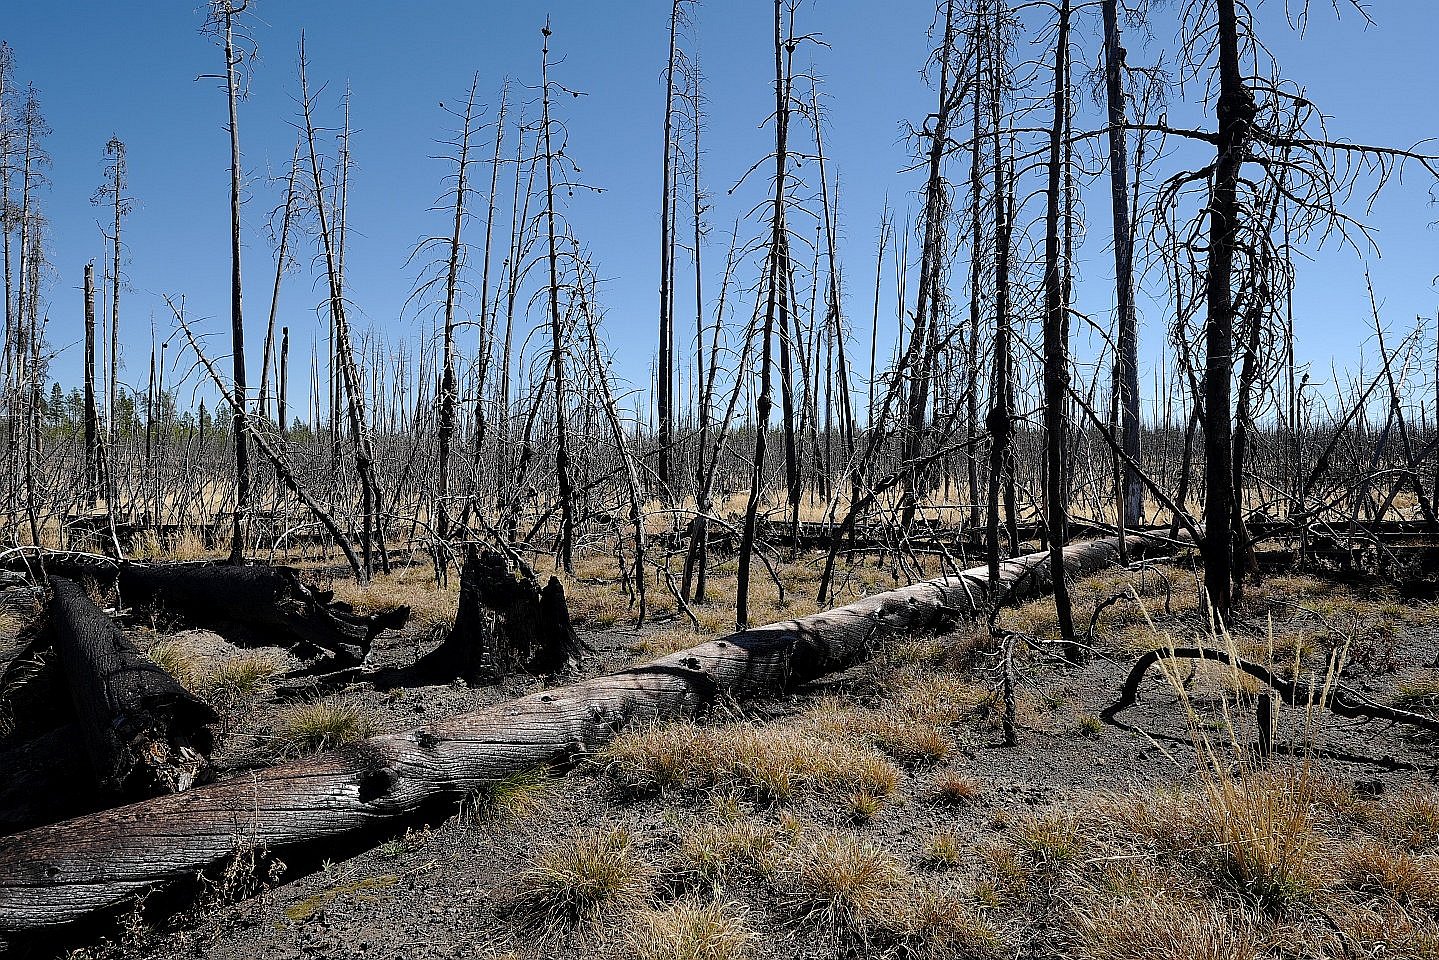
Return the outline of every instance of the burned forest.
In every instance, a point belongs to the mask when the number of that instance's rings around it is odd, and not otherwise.
[[[638,960],[1439,959],[1439,107],[1425,91],[1439,9],[1353,0],[935,0],[886,6],[831,0],[649,0],[623,5],[337,5],[238,0],[146,9],[84,2],[78,21],[38,4],[0,17],[0,229],[5,311],[0,367],[0,957],[450,957]]]

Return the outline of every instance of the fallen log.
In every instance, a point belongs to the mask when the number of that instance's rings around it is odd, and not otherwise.
[[[294,568],[282,566],[238,566],[171,564],[148,565],[126,564],[118,570],[117,585],[124,601],[132,605],[173,609],[198,625],[211,627],[237,624],[257,630],[266,642],[314,648],[330,652],[339,666],[363,663],[376,636],[385,629],[396,629],[408,621],[408,606],[372,616],[357,613],[346,603],[334,600],[333,593],[306,584]]]
[[[411,812],[436,796],[462,797],[523,771],[563,762],[603,746],[625,725],[641,719],[695,713],[723,697],[770,696],[862,660],[883,637],[940,627],[987,613],[990,591],[985,567],[976,567],[954,576],[919,583],[795,620],[748,629],[630,669],[396,733],[384,734],[322,757],[248,773],[233,780],[88,815],[0,839],[0,930],[20,931],[64,924],[121,904],[160,883],[182,878],[245,848],[271,848],[341,835]],[[1049,555],[1045,551],[1004,562],[995,588],[996,600],[1016,602],[1043,594],[1049,587]],[[1065,547],[1066,570],[1072,577],[1089,574],[1119,561],[1117,537]],[[1156,535],[1130,534],[1131,556],[1168,553],[1176,542]]]
[[[1347,719],[1378,720],[1439,732],[1439,718],[1397,708],[1373,700],[1335,680],[1326,686],[1321,682],[1312,685],[1289,680],[1256,663],[1233,656],[1223,650],[1201,647],[1158,648],[1142,655],[1131,669],[1118,699],[1101,713],[1101,719],[1112,722],[1119,713],[1138,702],[1139,687],[1148,670],[1161,660],[1205,660],[1224,664],[1258,680],[1274,690],[1288,706],[1323,706],[1336,715]]]
[[[50,610],[59,662],[74,707],[84,749],[101,793],[132,799],[188,789],[209,771],[210,726],[219,720],[213,709],[183,688],[177,680],[145,656],[93,602],[77,582],[55,578]]]

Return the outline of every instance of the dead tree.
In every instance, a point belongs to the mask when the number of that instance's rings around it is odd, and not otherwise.
[[[230,142],[231,301],[232,389],[235,400],[232,417],[235,458],[236,496],[233,518],[230,559],[232,563],[242,563],[244,556],[244,523],[250,509],[251,491],[251,472],[246,431],[244,427],[244,405],[249,402],[245,365],[241,270],[241,189],[242,171],[237,117],[238,83],[236,68],[242,61],[234,46],[233,29],[235,18],[247,8],[248,0],[212,0],[212,23],[223,30],[223,42]],[[116,255],[118,259],[118,218],[117,214]],[[119,203],[118,180],[115,201]],[[118,287],[118,265],[115,282]]]
[[[380,568],[388,571],[388,558],[379,524],[380,506],[383,500],[374,465],[373,443],[363,393],[361,380],[346,314],[346,303],[341,280],[343,241],[333,234],[327,209],[323,179],[316,142],[312,100],[307,84],[303,34],[299,57],[301,88],[301,103],[313,190],[312,200],[318,220],[318,229],[325,259],[331,317],[334,323],[336,359],[340,368],[355,455],[356,470],[361,488],[363,581],[372,576],[375,538],[379,537]]]
[[[1056,614],[1063,642],[1074,642],[1074,626],[1068,589],[1063,576],[1063,548],[1068,532],[1068,450],[1066,439],[1069,374],[1069,304],[1063,274],[1060,228],[1064,132],[1069,107],[1068,66],[1071,9],[1069,0],[1060,0],[1054,69],[1053,122],[1050,132],[1045,244],[1043,354],[1045,453],[1045,524],[1051,558]]]
[[[1138,337],[1133,285],[1133,242],[1129,201],[1127,133],[1125,125],[1126,107],[1123,79],[1126,55],[1121,41],[1117,0],[1102,0],[1106,105],[1109,127],[1109,159],[1114,248],[1117,331],[1113,388],[1118,398],[1117,406],[1125,451],[1132,460],[1138,461],[1140,438],[1138,372]],[[1132,470],[1125,466],[1121,471],[1121,489],[1116,492],[1123,504],[1118,516],[1124,526],[1135,527],[1142,521],[1144,488]]]
[[[672,0],[669,21],[669,50],[666,71],[666,95],[663,122],[663,133],[660,264],[658,348],[656,378],[656,398],[658,425],[657,473],[660,483],[668,487],[672,480],[671,471],[674,419],[674,316],[673,265],[675,245],[672,229],[671,209],[675,167],[672,157],[674,143],[673,126],[677,53],[677,38],[683,0]]]
[[[86,506],[92,510],[96,506],[99,488],[99,469],[100,459],[95,387],[96,329],[94,267],[92,262],[85,265],[84,272],[84,318],[85,325],[84,396],[84,498]]]
[[[539,676],[552,676],[580,661],[584,648],[570,621],[562,585],[553,575],[542,589],[530,567],[519,563],[516,573],[503,555],[468,545],[461,572],[458,606],[454,625],[443,643],[416,663],[417,675],[462,679],[471,684],[496,683],[517,671]]]
[[[555,398],[555,462],[561,518],[559,557],[564,571],[573,573],[573,549],[575,521],[566,422],[566,397],[563,329],[559,305],[559,256],[557,246],[554,167],[560,159],[552,144],[552,123],[550,110],[549,51],[548,41],[551,34],[548,21],[542,31],[544,39],[542,46],[542,126],[546,205],[544,215],[547,227],[549,280],[548,295],[551,342],[550,372]]]
[[[297,140],[289,172],[287,176],[286,197],[281,210],[281,221],[276,254],[276,266],[262,359],[261,379],[256,413],[262,418],[267,418],[269,414],[268,405],[272,389],[272,373],[275,369],[275,335],[281,283],[289,263],[289,246],[291,227],[296,209],[300,156],[300,146]],[[284,429],[284,411],[280,410],[278,421],[280,428]],[[279,374],[274,373],[274,382],[278,382]]]
[[[334,600],[332,592],[306,584],[294,568],[274,566],[151,565],[127,564],[120,566],[116,583],[124,602],[135,606],[165,608],[182,614],[199,627],[241,625],[258,643],[298,646],[305,655],[324,650],[340,667],[363,664],[375,637],[385,629],[396,629],[408,620],[409,609],[403,605],[379,614],[358,614],[345,602]]]
[[[209,775],[210,725],[219,720],[214,710],[184,689],[177,680],[144,656],[90,599],[81,586],[72,580],[54,578],[50,612],[57,650],[78,719],[78,728],[100,791],[129,800],[186,790]]]
[[[937,106],[919,135],[929,140],[927,160],[928,174],[924,191],[923,238],[912,330],[905,357],[897,373],[908,372],[909,387],[902,455],[906,461],[917,461],[923,449],[930,393],[937,372],[939,300],[943,292],[945,225],[950,215],[949,186],[944,177],[943,162],[948,151],[952,121],[961,101],[963,85],[955,67],[956,26],[954,0],[945,0],[942,44],[936,56],[939,69]],[[903,486],[901,524],[906,530],[912,525],[924,481],[918,474],[908,476]]]

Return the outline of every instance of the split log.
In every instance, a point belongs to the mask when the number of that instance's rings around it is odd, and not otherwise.
[[[101,792],[131,799],[186,790],[209,771],[210,726],[219,720],[213,709],[183,688],[177,680],[141,653],[112,620],[97,607],[77,582],[56,578],[52,585],[51,613],[59,662],[74,706],[84,747]]]
[[[164,607],[181,613],[198,625],[212,627],[235,623],[258,631],[266,642],[320,649],[331,653],[338,665],[357,665],[364,661],[376,636],[385,629],[397,629],[408,620],[409,607],[374,615],[360,615],[348,604],[334,599],[333,593],[304,583],[296,569],[284,566],[156,565],[126,564],[118,572],[118,588],[126,604]]]
[[[1156,649],[1146,653],[1137,660],[1124,684],[1119,699],[1101,713],[1101,718],[1110,722],[1120,712],[1137,703],[1140,684],[1149,669],[1161,660],[1207,660],[1228,665],[1258,680],[1274,690],[1287,705],[1307,707],[1313,705],[1323,706],[1338,716],[1349,719],[1378,720],[1417,727],[1439,733],[1439,718],[1404,710],[1374,701],[1338,681],[1331,682],[1328,686],[1297,683],[1274,673],[1264,666],[1231,655],[1222,650],[1198,647]]]
[[[881,638],[945,626],[960,618],[985,615],[989,605],[987,570],[979,566],[953,576],[916,584],[795,620],[749,629],[619,672],[396,733],[383,734],[333,754],[249,773],[230,781],[85,816],[0,839],[0,930],[25,930],[63,924],[120,904],[162,882],[187,876],[246,847],[276,847],[345,834],[411,812],[436,796],[462,796],[537,766],[559,764],[603,746],[626,724],[645,719],[696,713],[723,697],[770,696],[862,660]],[[1044,593],[1049,587],[1049,555],[1045,551],[1002,563],[995,599],[1018,602]],[[1119,561],[1117,537],[1066,547],[1066,571],[1073,576],[1089,574]],[[1143,534],[1130,534],[1130,555],[1157,555],[1169,551],[1176,541]]]
[[[414,669],[417,675],[448,679],[461,678],[471,684],[498,682],[518,669],[533,675],[552,676],[580,660],[584,647],[572,627],[562,585],[553,575],[543,589],[527,565],[514,574],[503,556],[491,551],[480,552],[472,543],[467,549],[462,569],[457,614],[453,627],[442,645],[422,658]]]

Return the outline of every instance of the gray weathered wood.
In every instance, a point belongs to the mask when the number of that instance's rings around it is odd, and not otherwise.
[[[444,795],[461,796],[538,765],[559,763],[603,746],[625,725],[637,720],[697,712],[722,695],[740,697],[774,694],[862,660],[881,638],[936,627],[988,611],[987,571],[981,566],[950,577],[915,584],[802,618],[749,629],[666,656],[648,664],[404,731],[380,735],[340,752],[245,774],[230,781],[101,812],[0,839],[0,930],[14,931],[64,924],[117,905],[159,883],[186,876],[247,846],[275,847],[340,835],[416,810],[425,800]],[[996,595],[1006,602],[1037,596],[1049,589],[1047,552],[1002,563]],[[1066,570],[1080,577],[1118,562],[1118,540],[1109,538],[1066,547]],[[1131,533],[1131,556],[1163,553],[1174,541]]]

